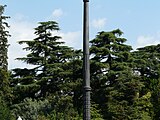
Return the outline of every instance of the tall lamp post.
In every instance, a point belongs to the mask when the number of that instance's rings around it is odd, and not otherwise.
[[[89,0],[83,0],[84,5],[84,9],[83,24],[83,76],[84,82],[83,95],[84,99],[83,112],[83,120],[90,120],[90,93],[91,89],[90,84],[90,71],[89,56]]]

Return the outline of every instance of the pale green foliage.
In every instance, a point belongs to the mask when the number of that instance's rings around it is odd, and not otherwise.
[[[151,102],[151,94],[149,91],[148,93],[142,96],[143,97],[138,97],[135,101],[135,105],[134,106],[135,112],[139,112],[137,113],[136,113],[138,118],[142,120],[151,120],[153,115],[153,106]]]
[[[101,117],[103,117],[100,113],[100,111],[97,104],[92,103],[91,106],[91,119],[94,120],[105,120]]]
[[[73,104],[72,97],[70,96],[55,96],[57,97],[53,98],[52,103],[52,109],[53,109],[48,117],[50,120],[79,120],[81,118],[78,114],[78,112],[74,109]]]
[[[42,100],[36,101],[38,100],[33,100],[30,98],[26,98],[22,103],[14,105],[13,108],[12,113],[13,111],[14,116],[20,116],[24,119],[22,120],[37,120],[39,115],[42,113],[44,114],[46,112],[47,115],[47,109],[51,108],[50,107],[50,105],[48,101],[47,100],[41,101]]]

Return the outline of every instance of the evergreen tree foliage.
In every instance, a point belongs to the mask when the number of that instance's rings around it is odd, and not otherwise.
[[[160,67],[159,63],[160,59],[160,45],[153,45],[137,49],[137,51],[132,51],[132,47],[126,44],[125,45],[126,39],[122,37],[123,33],[120,29],[107,32],[103,31],[98,33],[94,39],[90,41],[90,49],[91,85],[92,89],[91,100],[91,119],[96,120],[153,120],[159,120],[160,106],[159,96],[160,90],[159,81]],[[14,115],[20,114],[24,119],[47,120],[54,120],[58,119],[71,120],[69,119],[77,120],[81,120],[83,111],[82,110],[83,103],[82,90],[83,86],[82,61],[83,55],[81,50],[76,50],[67,46],[61,41],[61,37],[53,34],[54,32],[59,30],[58,24],[54,21],[49,21],[47,22],[40,22],[37,28],[35,28],[35,32],[36,38],[32,40],[24,40],[19,42],[20,44],[24,44],[28,45],[23,49],[29,52],[26,57],[18,58],[17,59],[33,66],[31,69],[25,68],[17,68],[12,71],[11,80],[11,85],[13,88],[14,98],[12,108]],[[1,91],[9,90],[5,86]],[[1,79],[6,77],[4,73],[2,75]]]
[[[5,6],[0,5],[0,67],[7,70],[8,66],[8,61],[7,63],[8,55],[7,57],[8,49],[8,37],[10,36],[8,31],[5,29],[9,28],[9,26],[7,22],[6,23],[6,19],[10,18],[7,16],[3,16],[4,12],[4,8]]]
[[[59,84],[59,83],[63,83],[63,78],[62,78],[65,74],[63,76],[63,70],[61,66],[62,66],[64,62],[66,62],[72,58],[72,54],[73,50],[66,46],[62,46],[63,42],[62,42],[58,40],[62,37],[56,36],[52,36],[52,31],[59,30],[58,24],[56,22],[52,21],[47,21],[49,22],[43,22],[39,23],[40,25],[36,28],[35,29],[35,33],[37,36],[34,40],[26,41],[21,41],[18,43],[23,44],[28,44],[26,45],[28,46],[23,49],[30,52],[27,56],[22,58],[18,58],[18,60],[22,60],[28,64],[34,65],[33,69],[17,69],[13,70],[14,72],[13,76],[15,77],[17,82],[20,85],[15,85],[19,88],[16,89],[21,89],[21,86],[23,91],[23,92],[33,96],[29,96],[27,97],[32,97],[36,96],[38,97],[45,96],[56,91],[60,91]]]
[[[9,81],[9,74],[5,71],[7,70],[0,69],[0,95],[3,100],[6,101],[7,104],[11,104],[12,98],[13,97],[11,92],[12,90],[10,86],[8,85],[10,84]]]
[[[94,39],[90,42],[91,44],[90,52],[91,54],[91,81],[93,92],[92,99],[98,104],[102,111],[102,113],[105,119],[112,120],[127,120],[131,118],[134,119],[138,116],[133,114],[135,114],[134,108],[133,108],[136,96],[136,94],[139,90],[141,88],[141,84],[138,80],[138,76],[134,75],[132,69],[131,70],[132,64],[132,59],[130,51],[132,50],[131,46],[125,44],[123,43],[127,41],[125,40],[127,39],[119,37],[123,34],[119,29],[108,32],[103,31],[98,34],[95,39]]]
[[[159,99],[160,87],[160,62],[159,64],[160,56],[160,45],[158,44],[159,45],[155,45],[147,46],[142,48],[138,48],[137,51],[133,52],[133,57],[134,55],[135,61],[134,59],[135,65],[134,70],[140,75],[141,79],[140,79],[144,84],[144,86],[138,95],[142,98],[146,98],[146,96],[148,96],[148,105],[147,104],[145,111],[146,109],[149,115],[150,115],[152,119],[157,120],[159,119],[160,115],[160,103]],[[147,102],[145,101],[144,100],[143,104],[146,104]]]
[[[37,28],[35,28],[35,34],[38,36],[32,40],[20,41],[19,44],[27,44],[27,46],[23,49],[30,52],[26,57],[20,58],[16,58],[29,64],[33,65],[32,69],[23,68],[25,69],[17,68],[12,71],[12,79],[13,77],[12,85],[14,88],[14,92],[15,98],[13,102],[17,104],[23,101],[27,97],[35,99],[48,99],[52,104],[52,113],[57,113],[55,115],[59,118],[63,117],[68,118],[72,116],[76,116],[82,113],[82,84],[82,54],[81,50],[75,50],[63,44],[65,43],[60,41],[61,37],[57,36],[53,36],[53,31],[58,31],[59,29],[58,24],[53,21],[41,22]]]
[[[16,119],[12,118],[12,116],[11,114],[9,105],[11,104],[12,96],[12,91],[9,85],[10,85],[9,79],[8,66],[8,60],[7,62],[8,56],[7,57],[8,50],[8,38],[10,35],[9,36],[9,31],[5,30],[10,27],[9,26],[7,22],[5,21],[10,17],[2,15],[4,14],[4,8],[7,6],[0,5],[0,119],[3,120],[14,120]]]
[[[38,90],[40,87],[40,86],[36,84],[35,73],[34,69],[30,69],[24,68],[25,69],[17,68],[13,70],[11,76],[11,81],[10,79],[11,85],[11,86],[13,89],[14,98],[12,102],[15,104],[22,102],[24,99],[28,97],[35,98],[35,94]]]

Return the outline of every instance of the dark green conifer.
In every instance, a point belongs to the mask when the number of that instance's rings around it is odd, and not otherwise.
[[[7,57],[8,49],[8,38],[10,35],[9,36],[9,31],[5,30],[10,27],[9,26],[7,22],[6,23],[6,19],[10,18],[7,16],[3,16],[4,12],[4,8],[7,6],[4,6],[0,5],[0,95],[3,100],[8,104],[11,102],[11,90],[9,86],[9,81],[8,66],[8,60],[7,62],[8,56]]]
[[[136,94],[139,90],[141,86],[140,82],[138,80],[138,76],[137,76],[133,74],[132,65],[132,59],[130,51],[132,50],[132,47],[123,43],[127,42],[126,41],[126,39],[121,37],[123,33],[119,29],[108,32],[103,31],[98,34],[95,39],[94,39],[89,43],[91,43],[91,47],[90,51],[91,55],[91,81],[93,94],[92,98],[100,107],[103,115],[105,119],[110,120],[128,120],[132,115],[132,118],[136,118],[137,116],[133,107],[135,102]]]
[[[27,97],[37,99],[46,99],[52,104],[51,111],[57,113],[54,113],[60,117],[57,118],[66,118],[71,117],[74,113],[77,117],[77,110],[81,115],[82,109],[81,104],[78,103],[82,97],[81,91],[82,85],[82,54],[81,50],[75,50],[63,44],[65,43],[61,41],[61,37],[54,35],[53,37],[53,32],[59,30],[58,23],[51,21],[46,22],[40,22],[38,27],[34,29],[37,37],[35,39],[31,40],[20,41],[19,43],[28,45],[23,49],[29,52],[26,57],[20,58],[16,58],[28,64],[33,65],[32,69],[23,68],[25,69],[16,68],[13,71],[12,77],[14,78],[12,84],[14,87],[15,98],[14,103],[19,103],[23,101],[23,99]]]
[[[8,69],[8,63],[7,58],[8,60],[7,52],[8,54],[8,37],[10,36],[8,31],[5,29],[9,28],[9,26],[7,22],[6,23],[6,19],[10,18],[7,16],[3,16],[4,12],[4,8],[5,6],[0,5],[0,67],[6,70]]]

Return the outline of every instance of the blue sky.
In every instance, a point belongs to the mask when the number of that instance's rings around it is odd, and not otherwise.
[[[14,60],[17,57],[23,57],[26,53],[21,50],[23,46],[18,45],[17,41],[21,40],[32,39],[35,37],[33,28],[35,28],[38,22],[53,20],[57,21],[59,24],[60,29],[61,29],[59,33],[54,33],[61,36],[67,45],[77,48],[82,48],[82,22],[83,4],[83,0],[46,0],[48,1],[42,0],[1,0],[0,5],[8,5],[5,9],[5,15],[12,17],[8,21],[11,27],[10,32],[12,36],[9,40],[10,45],[9,52],[9,68],[22,67],[27,67],[27,65]],[[160,43],[160,18],[159,14],[160,10],[160,0],[152,0],[154,1],[148,0],[90,0],[89,4],[90,6],[90,39],[93,39],[99,31],[108,31],[113,30],[119,28],[124,32],[123,38],[124,37],[128,40],[127,44],[131,45],[134,49],[138,47],[142,47],[147,45],[156,44]]]

